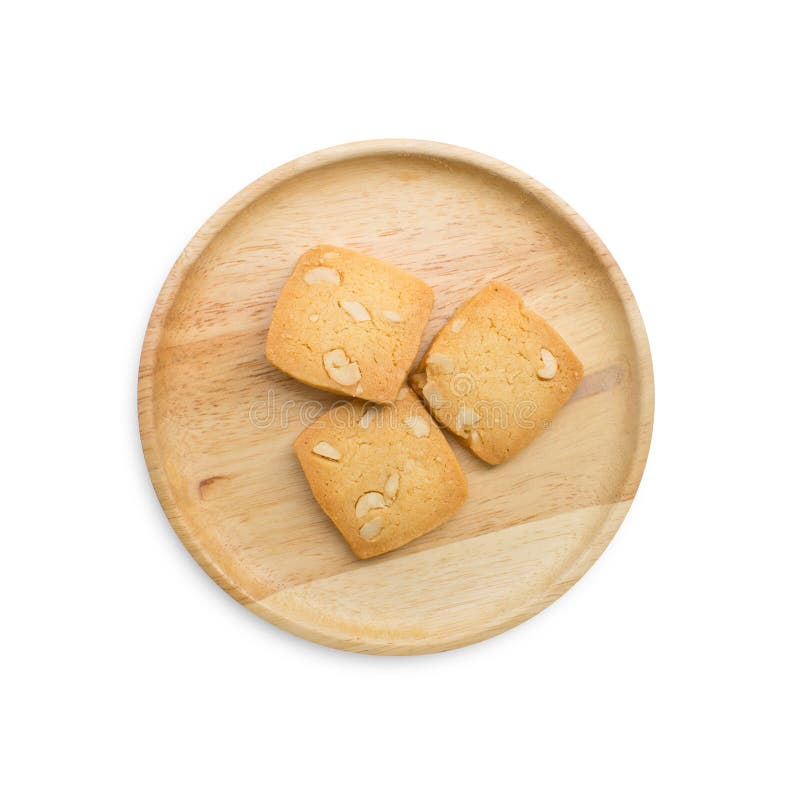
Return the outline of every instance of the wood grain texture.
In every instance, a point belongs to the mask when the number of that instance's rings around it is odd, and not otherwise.
[[[492,636],[532,616],[561,595],[585,573],[615,534],[639,485],[650,441],[654,399],[651,361],[644,326],[623,275],[599,239],[566,204],[534,180],[495,159],[448,145],[406,139],[348,144],[306,156],[266,174],[223,206],[193,238],[167,277],[154,309],[143,344],[139,376],[140,430],[145,456],[158,497],[173,527],[196,560],[227,591],[263,618],[303,637],[333,647],[371,653],[416,654],[454,648]],[[470,483],[470,498],[451,521],[400,550],[369,561],[358,561],[312,498],[290,444],[312,415],[336,398],[293,381],[268,364],[262,351],[276,297],[300,254],[321,241],[365,252],[419,275],[435,289],[436,301],[419,353],[458,306],[491,279],[508,283],[563,335],[585,366],[585,378],[568,404],[530,447],[504,465],[489,467],[452,442]]]

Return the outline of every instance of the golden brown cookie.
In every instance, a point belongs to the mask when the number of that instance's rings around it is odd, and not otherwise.
[[[467,483],[459,464],[444,436],[411,391],[404,386],[394,405],[340,402],[306,428],[294,442],[294,449],[315,498],[339,530],[357,557],[365,559],[396,549],[442,524],[456,512],[467,497]]]
[[[582,379],[583,369],[577,357],[555,330],[528,308],[517,293],[502,283],[492,282],[463,305],[436,336],[410,381],[438,421],[458,436],[460,441],[478,457],[491,464],[498,464],[514,456],[538,435],[567,401]]]
[[[266,356],[271,363],[299,381],[337,393],[382,403],[392,402],[404,382],[417,354],[422,334],[433,306],[433,291],[427,284],[409,273],[371,257],[353,251],[321,244],[302,255],[282,291],[275,308],[266,341]]]

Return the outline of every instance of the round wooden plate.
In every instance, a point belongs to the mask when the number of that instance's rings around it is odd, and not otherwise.
[[[616,532],[637,490],[649,448],[654,404],[651,360],[644,326],[623,274],[599,239],[574,211],[535,180],[492,158],[449,145],[411,140],[388,140],[348,144],[302,157],[263,176],[224,205],[197,233],[173,267],[158,298],[145,336],[139,374],[139,409],[142,444],[153,483],[170,522],[192,555],[225,590],[261,617],[300,636],[333,647],[371,653],[412,654],[441,651],[485,639],[528,619],[560,596],[586,572]],[[413,272],[433,286],[437,300],[419,352],[460,304],[491,279],[510,283],[566,339],[585,365],[585,378],[569,403],[529,448],[502,466],[488,467],[451,440],[469,481],[470,496],[455,518],[400,550],[369,561],[358,561],[314,500],[291,448],[312,400],[325,407],[336,398],[293,381],[265,361],[264,342],[275,301],[299,254],[320,242],[362,251]]]

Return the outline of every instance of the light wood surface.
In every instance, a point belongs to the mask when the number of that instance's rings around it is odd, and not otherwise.
[[[306,156],[266,174],[223,206],[194,237],[169,274],[156,303],[144,341],[139,374],[140,429],[145,456],[158,497],[174,529],[194,557],[223,588],[258,615],[298,635],[329,646],[370,653],[414,654],[451,649],[492,636],[534,615],[565,592],[591,566],[617,530],[638,487],[649,447],[653,414],[652,366],[643,322],[623,275],[602,243],[574,211],[533,179],[492,158],[449,145],[407,139],[348,144]],[[335,398],[289,379],[264,360],[264,340],[275,301],[299,254],[322,241],[356,249],[412,271],[433,286],[437,298],[419,355],[457,306],[490,280],[503,280],[522,294],[564,337],[585,365],[585,378],[567,406],[529,448],[505,464],[490,468],[450,439],[469,480],[470,496],[458,514],[443,526],[395,552],[367,561],[358,561],[313,499],[290,446],[314,400],[326,408]]]

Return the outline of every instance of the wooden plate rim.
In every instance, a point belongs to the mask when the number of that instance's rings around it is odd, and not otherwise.
[[[511,182],[563,219],[586,242],[605,269],[621,301],[631,334],[640,374],[638,435],[625,484],[638,490],[649,450],[654,412],[654,387],[651,354],[645,327],[635,300],[619,266],[593,230],[566,202],[533,178],[503,162],[479,152],[440,142],[406,139],[383,139],[354,142],[331,147],[299,157],[261,176],[221,206],[196,233],[173,265],[160,291],[147,327],[140,357],[138,385],[138,412],[141,442],[149,474],[161,506],[184,546],[212,579],[240,603],[272,624],[316,643],[345,650],[378,654],[423,654],[452,649],[487,639],[528,619],[563,595],[593,564],[616,533],[633,499],[608,505],[608,515],[584,548],[554,577],[550,586],[564,587],[555,593],[544,591],[485,627],[464,633],[408,641],[360,638],[356,641],[333,628],[309,625],[269,607],[268,600],[251,597],[227,575],[223,567],[200,545],[175,498],[163,466],[158,444],[153,398],[153,379],[165,318],[186,277],[201,254],[220,231],[259,196],[303,172],[343,161],[372,156],[400,155],[421,156],[446,162],[456,161],[483,170]]]

